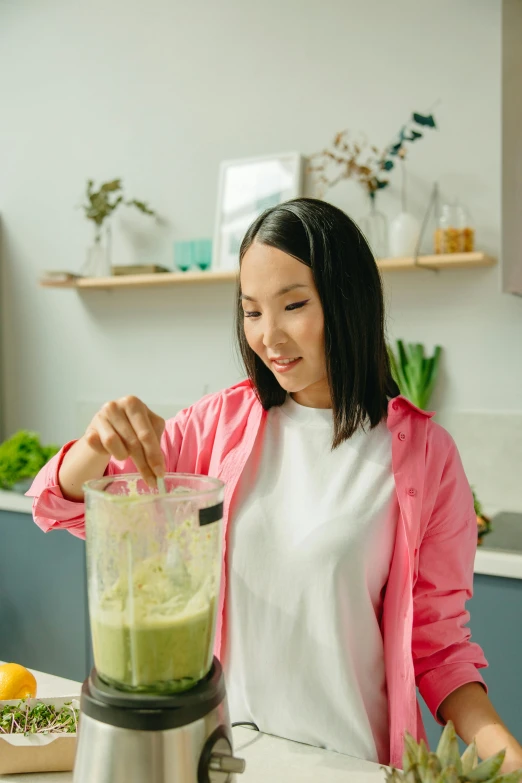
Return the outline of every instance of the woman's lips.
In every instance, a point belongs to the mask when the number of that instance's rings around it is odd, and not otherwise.
[[[270,360],[272,365],[276,372],[280,373],[284,373],[289,371],[293,369],[302,359],[302,357],[298,357],[290,360],[287,359],[283,360],[284,359],[279,360],[273,359]]]

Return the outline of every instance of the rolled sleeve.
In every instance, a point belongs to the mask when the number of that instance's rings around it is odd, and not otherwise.
[[[487,691],[487,687],[480,673],[476,668],[476,664],[463,662],[457,664],[439,667],[438,669],[428,672],[420,678],[419,689],[428,708],[437,722],[445,725],[439,713],[440,706],[447,697],[461,686],[474,682],[479,683]]]
[[[481,647],[472,641],[468,624],[470,617],[465,605],[473,593],[473,568],[477,542],[477,530],[470,489],[456,448],[453,443],[442,477],[436,503],[418,553],[418,569],[413,594],[414,602],[412,647],[416,684],[430,711],[438,722],[442,723],[437,711],[445,698],[458,688],[471,682],[477,682],[486,687],[478,669],[488,666]]]
[[[84,516],[85,504],[81,501],[72,501],[64,498],[58,482],[58,474],[65,455],[76,441],[70,441],[43,467],[34,480],[26,495],[33,498],[33,517],[36,524],[45,532],[58,528],[67,530],[78,537],[85,538],[85,520]]]

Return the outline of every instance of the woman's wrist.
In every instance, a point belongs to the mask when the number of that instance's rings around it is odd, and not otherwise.
[[[457,733],[466,744],[470,744],[475,738],[479,758],[484,759],[490,757],[502,749],[506,749],[506,756],[502,768],[503,773],[511,772],[522,767],[522,748],[504,724],[496,711],[483,687],[479,683],[473,682],[462,686],[448,696],[440,706],[439,712],[444,721],[451,720],[454,724]]]
[[[106,451],[96,447],[90,442],[88,437],[85,435],[72,446],[64,457],[58,473],[58,482],[64,499],[80,502],[84,500],[83,484],[87,481],[103,477],[111,457]]]

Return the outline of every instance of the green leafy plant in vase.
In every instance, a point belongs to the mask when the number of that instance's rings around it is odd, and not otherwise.
[[[103,277],[111,275],[111,235],[109,219],[117,208],[122,205],[138,209],[142,214],[157,217],[156,212],[150,208],[146,202],[135,199],[126,200],[123,192],[122,179],[116,179],[103,183],[98,190],[94,190],[94,180],[88,179],[86,189],[86,200],[82,205],[86,218],[94,223],[95,229],[94,242],[88,251],[86,262],[81,272],[87,276]]]
[[[24,492],[29,488],[29,484],[39,471],[59,450],[59,446],[53,444],[45,446],[41,443],[40,438],[37,433],[21,430],[0,444],[0,488],[3,489]]]

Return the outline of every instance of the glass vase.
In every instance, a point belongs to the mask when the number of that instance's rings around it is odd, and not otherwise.
[[[388,229],[388,221],[386,216],[377,210],[375,201],[375,194],[370,195],[370,212],[359,221],[359,225],[367,240],[373,253],[377,259],[387,257],[389,252]]]
[[[111,260],[111,238],[110,229],[108,226],[104,231],[100,228],[96,233],[93,243],[87,249],[85,262],[81,271],[83,276],[99,278],[100,277],[108,277],[112,275]]]

